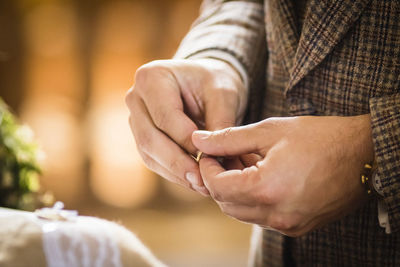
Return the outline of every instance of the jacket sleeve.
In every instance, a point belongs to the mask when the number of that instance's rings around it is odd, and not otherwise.
[[[383,200],[386,205],[388,213],[391,232],[395,232],[400,230],[400,93],[397,94],[370,99],[370,107],[373,139],[375,150],[375,155],[377,166],[377,175],[379,175],[382,187],[382,191],[384,196]]]
[[[226,62],[239,72],[243,81],[249,92],[248,99],[249,103],[245,121],[248,122],[257,120],[256,116],[259,116],[261,104],[265,83],[265,68],[267,57],[267,51],[265,33],[263,1],[253,1],[249,0],[235,1],[207,0],[203,2],[198,19],[194,22],[190,30],[181,43],[174,57],[183,59],[206,58],[212,58],[221,60]]]

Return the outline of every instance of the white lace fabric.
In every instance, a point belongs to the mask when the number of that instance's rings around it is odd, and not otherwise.
[[[66,221],[58,221],[42,222],[43,238],[43,247],[47,262],[49,267],[64,267],[75,266],[90,267],[88,266],[104,267],[108,266],[113,267],[118,267],[122,266],[119,249],[111,234],[103,223],[99,223],[99,219],[88,217],[84,217],[80,216],[77,220],[72,222]]]
[[[74,210],[64,210],[64,204],[61,202],[56,202],[52,208],[45,208],[35,211],[37,218],[37,223],[41,226],[43,234],[43,248],[47,263],[49,267],[70,267],[68,266],[87,267],[91,266],[100,267],[107,266],[114,267],[118,267],[122,266],[120,258],[120,251],[114,239],[109,230],[109,226],[97,218],[91,217],[78,216],[78,212]]]

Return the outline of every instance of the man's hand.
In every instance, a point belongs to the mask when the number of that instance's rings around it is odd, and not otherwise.
[[[136,71],[135,83],[127,94],[126,101],[131,113],[130,118],[130,125],[135,138],[138,149],[147,167],[167,179],[171,181],[195,190],[205,195],[209,194],[200,176],[198,164],[191,158],[190,154],[195,155],[197,151],[193,145],[191,139],[192,132],[199,129],[215,130],[236,125],[243,115],[247,99],[247,94],[239,75],[230,65],[222,61],[211,59],[200,59],[196,60],[172,60],[154,61],[143,66]]]
[[[211,195],[218,203],[223,212],[239,220],[274,229],[291,236],[298,236],[343,216],[352,210],[362,205],[366,200],[366,193],[360,182],[360,175],[364,164],[373,161],[373,147],[369,114],[352,117],[314,117],[272,118],[248,126],[234,127],[212,132],[204,131],[195,131],[192,136],[193,144],[201,151],[209,155],[216,156],[232,157],[236,160],[230,161],[229,167],[222,167],[215,158],[207,157],[200,160],[200,169],[203,180]],[[251,165],[237,160],[237,156],[249,154],[260,159]]]

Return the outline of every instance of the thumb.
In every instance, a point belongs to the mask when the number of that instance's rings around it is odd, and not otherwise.
[[[236,127],[231,127],[216,131],[194,131],[192,135],[192,141],[198,150],[203,152],[209,155],[218,156],[233,156],[245,154],[258,151],[260,144],[258,144],[258,140],[259,140],[256,126],[254,124],[250,125]]]

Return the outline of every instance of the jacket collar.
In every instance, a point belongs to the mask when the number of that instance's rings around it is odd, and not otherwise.
[[[288,72],[290,78],[286,89],[285,94],[290,90],[313,69],[323,61],[323,60],[333,49],[348,31],[361,14],[369,0],[310,0],[307,6],[306,14],[300,37],[296,24],[295,12],[291,0],[270,0],[266,7],[271,9],[269,13],[273,22],[273,29],[277,44],[279,46],[278,50],[282,55],[284,66]]]
[[[269,45],[276,45],[277,49],[275,50],[278,58],[282,59],[283,67],[288,74],[292,68],[300,36],[299,33],[298,24],[296,18],[296,11],[291,0],[267,0],[265,3],[265,14],[267,14],[266,25],[272,33],[273,42]]]

